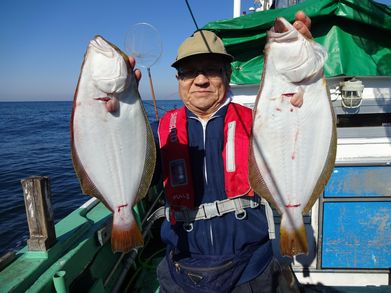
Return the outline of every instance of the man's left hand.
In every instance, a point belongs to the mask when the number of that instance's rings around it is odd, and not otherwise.
[[[298,31],[307,38],[310,39],[312,39],[312,35],[310,31],[311,25],[311,19],[302,11],[298,11],[295,16],[295,21],[293,24],[293,25],[296,29]]]

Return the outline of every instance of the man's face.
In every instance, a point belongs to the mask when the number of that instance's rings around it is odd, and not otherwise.
[[[179,66],[177,75],[179,95],[187,108],[200,118],[206,119],[212,114],[224,103],[229,86],[230,72],[230,66],[222,60],[214,55],[197,55],[199,56],[190,57]]]

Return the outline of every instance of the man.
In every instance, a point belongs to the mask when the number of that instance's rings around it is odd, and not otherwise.
[[[227,53],[221,40],[211,31],[199,31],[184,41],[172,66],[177,69],[178,90],[185,107],[166,113],[159,122],[158,135],[167,206],[165,210],[166,220],[162,223],[161,238],[167,245],[167,253],[157,269],[161,292],[288,292],[298,288],[288,282],[292,281],[283,277],[280,266],[274,258],[268,234],[268,225],[264,208],[253,194],[248,182],[247,157],[252,118],[251,109],[232,103],[229,88],[232,56]],[[309,31],[310,19],[302,12],[297,12],[294,27],[308,38],[312,37]],[[139,71],[135,70],[136,79],[140,79],[141,75]],[[131,63],[134,67],[134,60],[130,57]]]

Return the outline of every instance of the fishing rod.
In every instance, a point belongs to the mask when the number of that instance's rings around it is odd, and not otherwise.
[[[199,28],[195,19],[194,15],[190,6],[188,2],[188,0],[185,0],[185,2],[189,11],[190,14],[192,18],[197,30],[199,30]]]
[[[156,105],[156,108],[162,111],[164,111],[164,113],[165,113],[169,110],[162,107]],[[149,102],[145,101],[143,101],[143,103],[151,106],[155,106],[154,103]]]
[[[211,50],[202,30],[200,30],[193,13],[191,8],[188,2],[188,0],[185,0],[187,7],[191,16],[196,27],[196,30],[199,31],[206,46],[208,50],[208,51],[212,53],[212,50]]]

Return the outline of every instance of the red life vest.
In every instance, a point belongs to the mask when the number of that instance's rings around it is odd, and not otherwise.
[[[186,111],[184,106],[182,108],[169,111],[161,118],[158,130],[163,169],[163,178],[166,197],[171,208],[175,209],[182,208],[194,208],[194,191],[191,171],[186,122]],[[252,112],[250,109],[235,103],[230,103],[225,116],[224,125],[224,148],[222,154],[224,162],[224,172],[225,190],[228,198],[233,198],[245,195],[249,196],[253,195],[249,184],[248,173],[248,159],[249,145],[252,122]]]

